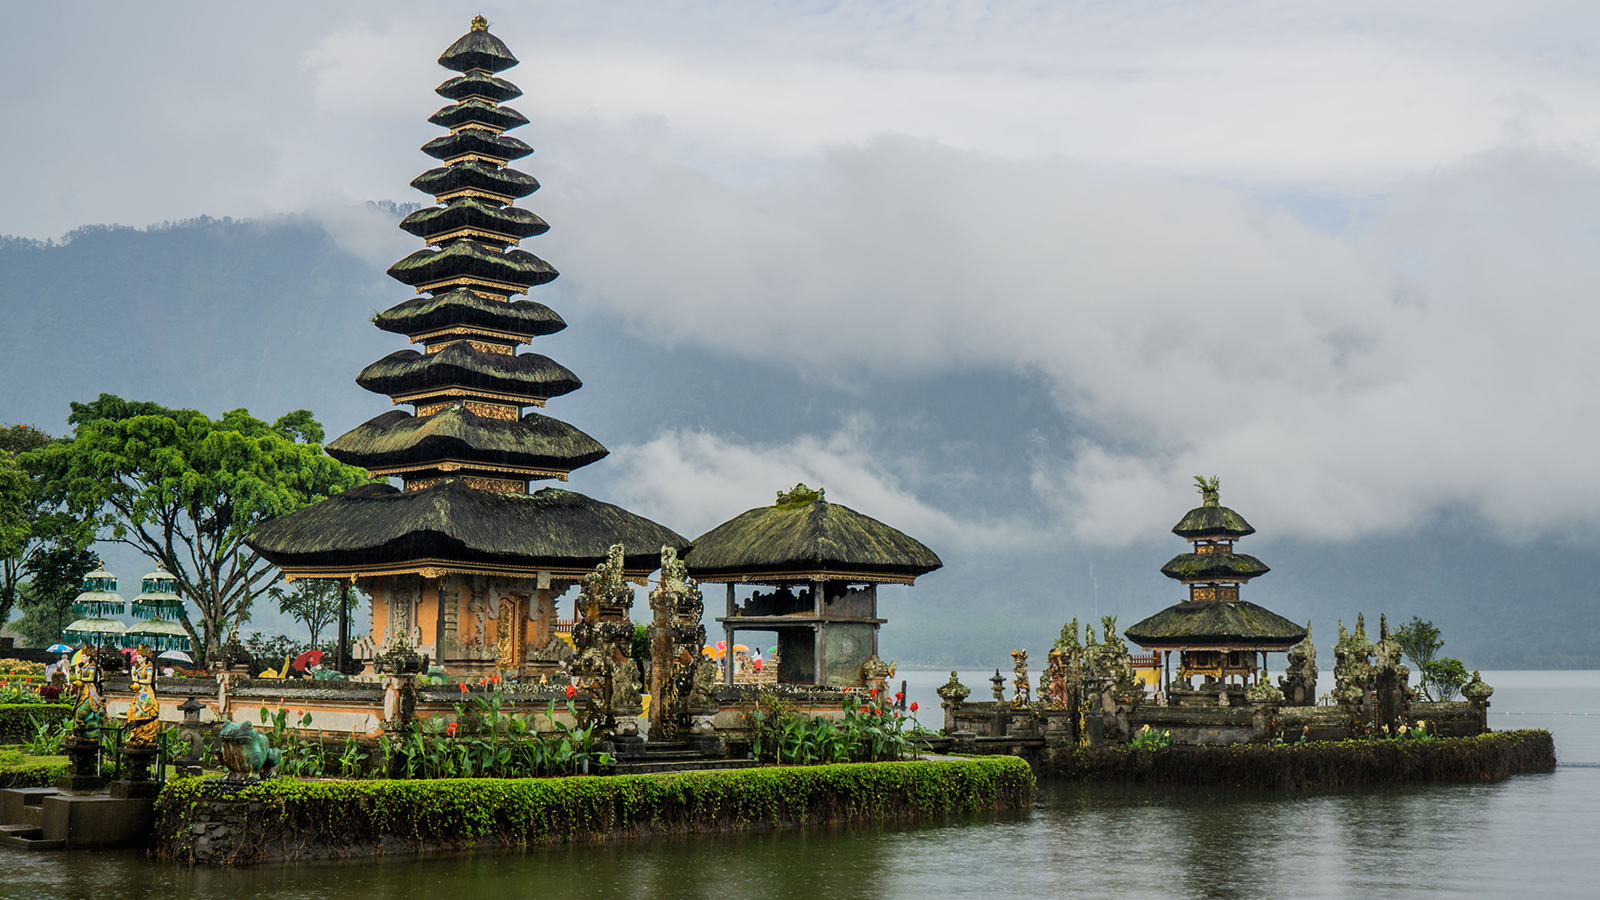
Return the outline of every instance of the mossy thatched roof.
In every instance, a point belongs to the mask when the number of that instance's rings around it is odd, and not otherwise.
[[[390,267],[386,273],[403,284],[417,286],[457,277],[470,277],[516,285],[524,289],[554,280],[560,274],[545,261],[523,250],[515,249],[504,252],[473,240],[456,240],[438,249],[424,249],[409,255]]]
[[[1125,629],[1124,636],[1148,649],[1175,649],[1191,646],[1232,645],[1242,650],[1253,647],[1287,649],[1305,638],[1305,628],[1258,605],[1244,601],[1218,601],[1214,602],[1185,602],[1167,608]]]
[[[1161,572],[1170,578],[1189,581],[1197,580],[1242,581],[1267,573],[1270,569],[1253,556],[1234,553],[1188,553],[1176,556],[1161,568]]]
[[[328,576],[410,571],[436,564],[459,571],[495,570],[515,575],[541,570],[570,574],[586,573],[605,560],[609,546],[619,542],[625,545],[625,568],[636,575],[657,569],[663,545],[682,551],[690,543],[672,530],[621,508],[573,492],[549,488],[527,495],[498,494],[468,488],[460,479],[448,478],[426,489],[404,493],[386,485],[364,485],[255,527],[245,541],[266,560],[293,574]]]
[[[1255,531],[1238,513],[1227,507],[1202,505],[1187,512],[1171,531],[1187,539],[1222,538],[1236,538],[1251,534]]]
[[[427,119],[432,124],[448,128],[454,128],[466,123],[479,123],[495,128],[507,130],[528,124],[528,120],[519,112],[511,108],[487,103],[481,100],[472,99],[445,106]]]
[[[478,129],[468,129],[432,139],[422,146],[423,152],[437,159],[446,160],[469,153],[477,154],[499,160],[519,159],[532,153],[533,148],[519,139]]]
[[[498,102],[504,102],[521,96],[523,92],[514,84],[504,79],[480,73],[469,75],[458,75],[446,80],[435,89],[436,93],[451,100],[460,101],[470,97],[479,97]]]
[[[393,395],[440,387],[459,386],[517,395],[532,399],[546,399],[575,391],[583,384],[570,370],[544,355],[527,353],[514,355],[482,352],[465,341],[457,341],[434,353],[423,354],[411,349],[398,350],[364,368],[356,380],[358,385],[372,392]]]
[[[379,329],[394,333],[413,335],[457,325],[476,327],[530,337],[552,334],[566,328],[566,323],[556,312],[541,303],[526,300],[504,301],[486,298],[465,287],[432,296],[416,296],[381,313],[374,320]]]
[[[410,182],[410,186],[425,193],[436,195],[463,189],[476,189],[516,199],[530,195],[539,189],[539,182],[531,176],[511,168],[498,167],[475,160],[468,160],[429,169]]]
[[[549,230],[549,225],[537,215],[528,210],[513,206],[502,207],[470,196],[451,199],[446,205],[424,208],[407,215],[398,226],[409,233],[426,239],[462,228],[479,229],[517,239],[543,234]]]
[[[907,581],[943,566],[938,556],[919,541],[875,519],[838,504],[819,499],[804,504],[786,503],[749,510],[699,537],[684,558],[690,574],[701,581],[759,580],[808,580],[813,577],[844,577],[868,581]]]
[[[518,65],[518,61],[501,40],[484,29],[475,28],[453,43],[439,58],[438,63],[443,67],[454,71],[465,72],[475,69],[482,69],[494,74]]]
[[[458,403],[422,419],[397,409],[376,417],[326,445],[326,453],[344,463],[369,469],[416,465],[438,460],[452,460],[570,472],[608,456],[607,448],[577,428],[553,418],[530,412],[517,422],[480,417]]]

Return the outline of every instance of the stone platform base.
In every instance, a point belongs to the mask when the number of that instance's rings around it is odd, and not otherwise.
[[[44,787],[0,790],[0,843],[24,849],[77,849],[126,846],[145,847],[150,841],[154,815],[152,798],[116,798],[104,793],[87,795],[61,793]]]

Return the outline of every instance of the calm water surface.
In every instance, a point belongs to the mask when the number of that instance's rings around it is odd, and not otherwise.
[[[555,895],[564,898],[737,898],[754,897],[883,898],[1116,896],[1226,898],[1305,897],[1600,897],[1600,672],[1499,672],[1484,676],[1497,687],[1492,710],[1494,728],[1545,727],[1554,733],[1561,765],[1553,775],[1523,776],[1492,785],[1415,786],[1293,793],[1208,789],[1047,785],[1030,813],[920,826],[806,830],[770,835],[567,848],[488,856],[264,867],[235,871],[168,866],[128,853],[35,854],[0,849],[0,898],[337,898],[385,900]],[[925,722],[938,725],[936,687],[949,673],[904,673],[909,693],[923,708]],[[987,695],[987,684],[963,671],[963,682]]]

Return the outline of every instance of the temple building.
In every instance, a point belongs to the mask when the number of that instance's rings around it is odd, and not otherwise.
[[[1125,637],[1160,656],[1165,692],[1180,703],[1185,693],[1195,690],[1215,698],[1224,688],[1205,684],[1226,685],[1232,693],[1242,693],[1265,663],[1266,652],[1286,652],[1306,637],[1306,629],[1260,606],[1240,599],[1240,586],[1270,570],[1256,557],[1234,552],[1234,542],[1255,531],[1236,511],[1220,505],[1218,479],[1198,478],[1203,504],[1185,514],[1172,531],[1192,543],[1192,551],[1176,556],[1161,568],[1163,574],[1188,586],[1188,599],[1124,629]],[[1170,654],[1178,653],[1176,684],[1172,681]],[[1191,680],[1198,677],[1203,680],[1198,686]]]
[[[625,545],[624,575],[640,584],[657,566],[663,546],[683,550],[689,542],[663,525],[575,492],[551,488],[530,492],[529,481],[557,480],[608,455],[605,446],[573,426],[534,411],[582,386],[576,374],[543,354],[519,353],[518,347],[566,328],[559,314],[539,302],[513,298],[557,278],[557,270],[519,245],[550,228],[539,216],[514,204],[540,188],[535,178],[508,166],[533,148],[506,133],[528,120],[503,103],[521,96],[521,90],[498,75],[519,62],[478,16],[469,32],[449,47],[437,62],[454,73],[435,90],[450,102],[428,119],[449,132],[425,143],[423,152],[442,162],[410,183],[436,203],[407,216],[399,225],[427,245],[391,266],[388,274],[418,293],[375,317],[377,328],[407,337],[418,349],[401,349],[365,367],[356,383],[404,407],[375,417],[327,445],[326,452],[339,460],[402,483],[364,485],[257,527],[246,542],[290,578],[338,579],[356,583],[373,596],[370,633],[356,655],[366,657],[402,642],[452,671],[549,672],[570,648],[554,635],[556,597],[605,560],[611,544]]]
[[[777,636],[779,682],[831,686],[862,686],[862,666],[877,655],[879,629],[886,621],[877,615],[878,584],[912,584],[917,577],[942,567],[941,559],[924,544],[881,522],[841,505],[826,502],[823,490],[808,490],[804,484],[779,494],[774,505],[749,510],[699,537],[685,558],[689,574],[700,583],[726,583],[726,615],[715,620],[723,625],[730,657],[738,632],[774,632]],[[736,591],[740,584],[752,588],[741,604]],[[724,675],[731,683],[734,669],[730,662]],[[764,594],[755,588],[772,588]]]

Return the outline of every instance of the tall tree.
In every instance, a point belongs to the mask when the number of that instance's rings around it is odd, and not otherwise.
[[[310,646],[316,647],[319,641],[320,632],[337,619],[341,598],[345,596],[344,585],[339,580],[307,579],[296,582],[293,591],[286,592],[277,587],[269,588],[269,594],[277,601],[280,612],[291,616],[306,626],[310,635]],[[357,598],[353,589],[348,596],[347,614],[357,606]]]
[[[30,581],[24,583],[18,599],[24,614],[11,625],[33,647],[46,647],[61,640],[64,627],[73,620],[72,605],[80,591],[83,577],[100,564],[96,554],[70,543],[51,543],[35,555],[30,564]]]
[[[69,422],[77,428],[71,443],[48,446],[32,454],[71,510],[93,518],[101,539],[131,545],[164,565],[177,579],[181,593],[199,608],[199,631],[186,612],[180,619],[196,646],[213,658],[224,635],[244,621],[254,600],[276,582],[279,573],[244,544],[243,537],[255,525],[367,481],[365,472],[326,457],[318,443],[324,432],[308,411],[297,410],[268,425],[240,408],[213,420],[194,410],[174,409],[103,394],[95,402],[72,404]]]
[[[8,621],[18,598],[18,587],[32,560],[45,544],[53,530],[49,521],[52,511],[38,482],[24,465],[23,455],[48,445],[53,441],[45,432],[27,425],[0,426],[0,624]]]

